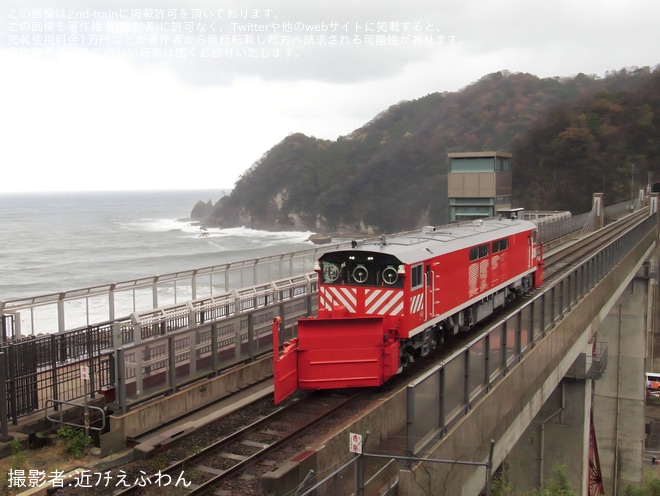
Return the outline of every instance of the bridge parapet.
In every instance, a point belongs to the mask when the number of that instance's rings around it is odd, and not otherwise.
[[[656,219],[652,217],[644,221],[631,231],[582,264],[524,306],[519,312],[494,326],[486,335],[471,343],[422,379],[411,385],[408,392],[407,449],[412,453],[433,458],[446,458],[449,452],[454,459],[487,462],[489,441],[495,438],[494,462],[497,467],[592,339],[596,328],[655,247],[657,234]],[[403,492],[421,484],[431,493],[442,488],[452,494],[476,494],[483,488],[484,474],[471,468],[438,466],[432,471],[420,470],[421,464],[402,474]],[[597,368],[587,367],[585,358],[584,376],[597,373]],[[436,408],[428,410],[435,402]]]

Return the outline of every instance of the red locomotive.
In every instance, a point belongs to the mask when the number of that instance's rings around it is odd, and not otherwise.
[[[274,352],[275,403],[279,403],[297,389],[311,390],[379,386],[417,357],[425,356],[447,336],[470,328],[521,293],[538,286],[543,282],[543,261],[535,223],[516,219],[487,219],[441,228],[427,227],[418,232],[359,246],[354,241],[351,248],[327,253],[320,258],[315,269],[318,275],[318,316],[298,320],[298,337],[287,342],[280,356],[278,346],[278,318],[273,326]]]

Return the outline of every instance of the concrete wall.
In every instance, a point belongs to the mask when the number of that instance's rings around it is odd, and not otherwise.
[[[627,483],[639,484],[642,480],[642,452],[645,435],[644,414],[645,390],[644,377],[647,328],[649,324],[648,297],[649,279],[636,279],[626,290],[617,305],[603,322],[599,330],[599,339],[608,341],[608,364],[603,378],[596,382],[594,402],[594,422],[600,454],[600,460],[606,494],[615,495],[622,494]]]
[[[520,493],[527,493],[542,486],[552,477],[557,466],[561,465],[565,466],[570,485],[577,494],[583,494],[586,487],[589,450],[589,433],[592,380],[582,380],[564,379],[552,393],[509,454],[503,466],[507,478]]]
[[[650,254],[655,240],[653,232],[641,243],[593,290],[582,299],[551,332],[534,347],[523,360],[511,368],[507,376],[473,407],[470,415],[465,417],[427,453],[427,458],[441,458],[443,453],[452,453],[455,459],[487,462],[489,441],[495,439],[494,466],[499,466],[553,393],[555,389],[579,354],[586,346],[642,263]],[[485,470],[471,467],[448,465],[436,465],[432,471],[422,463],[402,473],[400,484],[401,494],[412,494],[421,487],[430,494],[478,494],[485,484]]]
[[[440,463],[436,460],[452,460],[487,463],[491,439],[496,441],[493,459],[495,467],[499,466],[518,442],[537,445],[529,448],[530,452],[536,451],[536,461],[527,461],[528,475],[538,482],[540,475],[540,424],[544,422],[543,474],[550,474],[558,462],[564,461],[570,466],[569,475],[575,486],[583,484],[576,492],[585,492],[588,462],[589,404],[591,397],[591,381],[575,380],[565,383],[563,400],[558,386],[577,357],[590,346],[595,334],[654,247],[656,233],[651,233],[635,248],[589,293],[580,300],[521,360],[510,368],[504,378],[472,406],[470,414],[461,418],[430,450],[420,455],[430,461],[412,464],[400,461],[398,495],[429,494],[476,495],[485,487],[487,474],[485,467]],[[370,414],[351,421],[333,437],[321,440],[314,446],[309,446],[301,456],[315,460],[315,473],[328,474],[355,456],[349,452],[349,433],[369,434],[365,452],[394,456],[406,456],[406,391],[402,390],[389,399],[374,404]],[[287,478],[287,473],[277,473],[268,482],[271,489]],[[273,494],[285,494],[292,488],[280,486]],[[289,470],[297,472],[300,481],[300,469],[292,464]],[[566,450],[566,440],[571,440],[570,452]],[[531,427],[537,416],[536,425]]]
[[[604,485],[607,494],[621,494],[627,483],[639,484],[642,480],[642,450],[644,436],[644,361],[647,331],[649,324],[649,279],[636,278],[627,287],[597,330],[598,340],[608,344],[608,365],[602,378],[596,381],[564,379],[545,404],[509,455],[506,462],[507,476],[519,491],[531,491],[548,481],[554,467],[560,464],[566,466],[571,486],[580,494],[586,493],[586,465],[588,458],[591,399],[594,391],[594,421]],[[584,459],[582,464],[574,462],[579,459]],[[539,473],[543,469],[543,479]]]
[[[242,388],[259,381],[272,376],[272,358],[264,358],[252,363],[238,367],[225,372],[219,376],[211,378],[170,395],[138,407],[122,415],[111,415],[110,420],[110,427],[112,431],[121,433],[123,437],[137,437],[182,416],[212,403]]]

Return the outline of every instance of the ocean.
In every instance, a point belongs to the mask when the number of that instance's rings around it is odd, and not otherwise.
[[[254,230],[244,227],[228,229],[208,228],[208,236],[200,236],[200,228],[189,220],[190,213],[198,200],[215,202],[222,196],[218,190],[189,190],[185,191],[146,191],[0,194],[0,301],[30,297],[188,270],[312,248],[312,244],[306,241],[311,232],[271,232]]]

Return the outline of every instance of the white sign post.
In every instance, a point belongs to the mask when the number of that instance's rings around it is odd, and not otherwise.
[[[356,453],[358,454],[362,454],[362,435],[355,433],[350,433],[349,436],[350,440],[349,445],[350,452]]]
[[[89,440],[89,435],[90,425],[89,418],[88,397],[88,393],[87,386],[90,379],[90,370],[89,366],[82,365],[80,368],[81,378],[83,382],[84,392],[84,415],[85,435]]]

